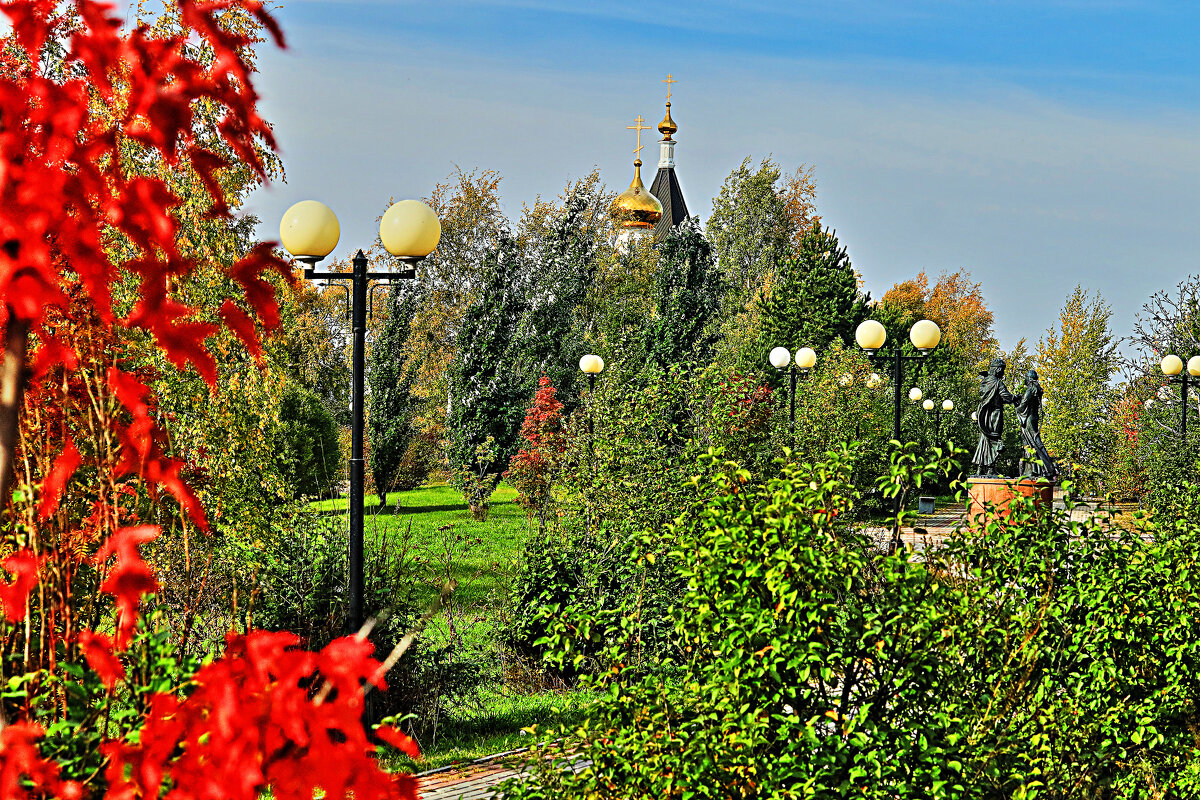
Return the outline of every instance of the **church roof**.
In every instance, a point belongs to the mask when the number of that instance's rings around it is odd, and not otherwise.
[[[662,218],[654,225],[654,237],[656,242],[663,241],[673,228],[689,217],[688,211],[674,167],[659,167],[649,192],[658,199],[662,206]]]

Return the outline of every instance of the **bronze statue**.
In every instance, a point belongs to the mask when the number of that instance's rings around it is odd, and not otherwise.
[[[1005,404],[1015,404],[1017,400],[1003,383],[1003,379],[1006,363],[1003,358],[995,358],[991,363],[987,372],[981,372],[980,402],[977,411],[977,422],[980,432],[977,448],[973,457],[973,462],[976,466],[976,477],[1000,477],[994,473],[994,466],[1003,448],[1003,408]]]
[[[1057,475],[1057,466],[1048,453],[1040,435],[1040,414],[1043,392],[1036,370],[1028,370],[1024,392],[1015,405],[1026,455],[1023,472],[1030,477],[1052,479]]]

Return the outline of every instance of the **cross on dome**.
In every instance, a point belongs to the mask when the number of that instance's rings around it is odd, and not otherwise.
[[[667,84],[667,93],[666,98],[668,102],[671,98],[672,94],[672,84],[678,82],[678,80],[674,79],[671,73],[669,73],[666,79],[660,82]]]
[[[637,146],[634,152],[636,157],[640,160],[640,152],[643,148],[641,141],[641,132],[644,130],[649,130],[651,126],[644,126],[644,118],[639,114],[635,119],[635,126],[625,126],[629,130],[637,130]]]

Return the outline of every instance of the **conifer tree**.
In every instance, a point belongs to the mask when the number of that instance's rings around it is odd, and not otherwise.
[[[802,238],[798,254],[783,263],[777,283],[759,302],[762,315],[761,325],[766,347],[784,346],[792,350],[809,346],[821,352],[835,338],[849,343],[858,324],[865,318],[869,297],[861,292],[845,247],[839,243],[835,233],[813,223]]]

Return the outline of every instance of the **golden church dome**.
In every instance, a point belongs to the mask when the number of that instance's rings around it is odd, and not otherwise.
[[[658,127],[659,132],[663,134],[663,141],[670,141],[672,136],[678,129],[670,114],[671,103],[667,100],[666,105],[666,113],[663,120],[660,123]]]
[[[663,208],[658,199],[645,188],[640,175],[641,160],[637,159],[634,163],[635,170],[633,179],[628,189],[616,197],[611,207],[612,216],[623,228],[651,228],[662,218]]]

